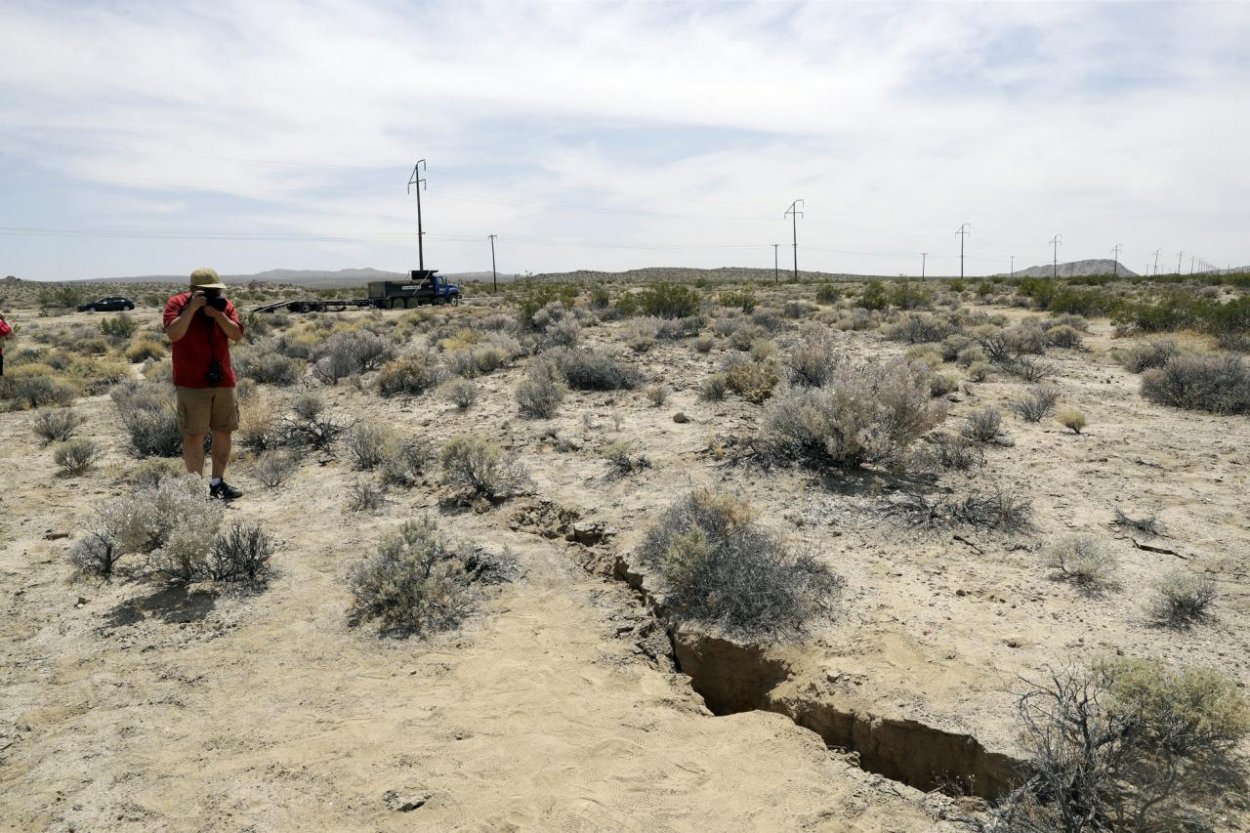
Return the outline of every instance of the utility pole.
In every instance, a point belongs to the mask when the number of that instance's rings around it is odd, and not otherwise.
[[[1113,276],[1118,278],[1118,256],[1122,249],[1121,244],[1116,243],[1112,250],[1114,259],[1113,264]]]
[[[796,199],[782,216],[792,216],[793,232],[794,266],[794,278],[797,283],[798,280],[797,253],[797,218],[804,215],[800,209],[805,200],[801,199]]]
[[[1012,280],[1014,278],[1014,260],[1015,256],[1011,254],[1010,258],[1011,264],[1010,272]]]
[[[774,251],[774,265],[775,283],[779,283],[779,265],[778,256],[779,244],[772,244]]]
[[[1053,259],[1052,280],[1057,279],[1057,253],[1058,245],[1062,242],[1061,235],[1057,233],[1050,242],[1053,248]]]
[[[1152,274],[1156,276],[1158,275],[1158,260],[1160,255],[1162,251],[1161,249],[1156,249],[1153,254],[1154,258],[1154,265]]]
[[[1178,253],[1178,263],[1176,273],[1178,277],[1181,275],[1182,264],[1183,254],[1183,250]]]
[[[964,243],[966,236],[970,235],[970,223],[962,223],[955,235],[960,238],[960,278],[964,279]]]
[[[414,186],[416,187],[417,201],[419,258],[419,269],[424,273],[423,254],[423,236],[420,195],[422,186],[426,184],[426,180],[420,177],[420,171],[426,164],[426,160],[420,159],[415,165],[408,184],[408,192],[411,193]]]
[[[497,275],[496,268],[495,247],[494,242],[497,236],[496,234],[489,234],[488,236],[490,241],[492,258],[493,293],[497,293]]]
[[[1190,274],[1191,276],[1194,272],[1194,266],[1195,256],[1191,256],[1191,261],[1190,266],[1191,264]]]
[[[926,274],[926,269],[927,253],[922,252],[922,274],[921,276],[922,282],[925,278]]]

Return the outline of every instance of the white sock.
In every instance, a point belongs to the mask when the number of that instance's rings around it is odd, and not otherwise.
[[[210,478],[209,485],[212,486],[219,486],[222,482],[222,478],[218,477]]]

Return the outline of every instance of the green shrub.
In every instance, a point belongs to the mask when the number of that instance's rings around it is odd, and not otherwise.
[[[754,293],[749,290],[743,289],[723,292],[718,296],[718,301],[721,306],[739,309],[746,313],[750,313],[756,308],[756,298]]]
[[[138,323],[129,315],[122,313],[113,318],[105,318],[100,321],[99,329],[103,335],[120,341],[125,341],[132,337],[138,329]]]
[[[879,281],[870,281],[865,286],[855,301],[855,305],[866,310],[884,310],[889,304],[889,297],[883,284]]]
[[[700,296],[697,290],[680,284],[657,283],[636,296],[639,308],[647,314],[663,318],[681,318],[695,315],[700,309]]]
[[[813,618],[830,614],[844,584],[840,577],[809,554],[791,552],[778,539],[755,522],[749,507],[729,496],[708,491],[698,491],[672,505],[648,532],[638,554],[643,562],[658,571],[663,581],[666,609],[674,618],[712,625],[735,635],[785,637],[801,632]]]
[[[1125,368],[1134,373],[1140,373],[1146,370],[1163,366],[1173,357],[1179,355],[1179,349],[1175,342],[1167,339],[1134,345],[1129,348],[1114,352],[1115,357]]]
[[[8,400],[8,407],[13,410],[29,408],[33,409],[53,405],[62,407],[71,405],[77,396],[77,392],[72,386],[43,375],[20,376],[16,374],[6,377],[0,377],[0,398]]]
[[[841,298],[842,293],[841,288],[831,283],[822,283],[817,287],[815,297],[818,302],[824,304],[836,304]]]
[[[899,309],[910,310],[928,308],[932,305],[932,298],[930,292],[916,284],[904,281],[892,284],[888,294],[888,304]]]

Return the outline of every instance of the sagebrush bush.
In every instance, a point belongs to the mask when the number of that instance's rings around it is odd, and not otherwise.
[[[1220,414],[1250,414],[1250,367],[1240,355],[1189,355],[1181,354],[1169,358],[1163,366],[1145,371],[1141,378],[1141,391],[1143,396],[1153,402],[1183,409],[1204,411]]]
[[[927,314],[909,314],[894,325],[885,330],[886,338],[911,344],[942,342],[957,331],[957,327],[946,318]]]
[[[178,426],[173,391],[166,386],[157,383],[132,380],[117,386],[110,392],[110,396],[128,433],[134,452],[141,457],[176,457],[182,454],[182,434]]]
[[[728,391],[728,387],[725,374],[721,373],[717,373],[710,376],[704,380],[700,386],[700,398],[709,401],[716,402],[723,401]]]
[[[307,393],[296,398],[291,407],[291,414],[284,418],[283,439],[285,444],[299,448],[306,448],[331,453],[336,442],[345,430],[345,426],[335,419],[322,398],[314,393]]]
[[[725,383],[727,388],[749,402],[756,404],[762,403],[772,396],[773,390],[780,380],[776,365],[770,361],[739,360],[728,362],[724,374]]]
[[[635,452],[633,442],[624,440],[607,443],[603,450],[604,456],[612,466],[615,474],[623,476],[637,472],[650,467],[650,459],[644,454]]]
[[[1158,624],[1179,628],[1184,628],[1210,617],[1209,609],[1218,594],[1211,578],[1179,569],[1165,575],[1155,583],[1153,595],[1147,600],[1147,613]]]
[[[371,423],[358,423],[347,432],[346,444],[353,467],[358,470],[370,471],[378,467],[389,456],[391,449],[397,442],[397,435],[390,427]]]
[[[436,386],[443,379],[443,372],[434,354],[427,352],[416,352],[398,358],[387,363],[382,369],[377,378],[378,391],[384,396],[395,396],[399,395],[412,396],[418,395]]]
[[[900,361],[884,363],[840,364],[825,386],[812,389],[794,388],[773,400],[766,410],[763,438],[778,454],[818,467],[854,468],[897,458],[908,446],[941,422],[945,415],[943,406],[929,396],[929,374],[926,368]]]
[[[808,325],[801,330],[795,347],[786,354],[783,361],[791,385],[810,387],[820,387],[830,379],[836,366],[842,361],[842,352],[833,333],[829,328],[818,325]]]
[[[1002,422],[1001,413],[995,408],[990,405],[980,410],[974,412],[967,417],[961,432],[964,437],[982,443],[991,443],[996,441],[1002,433]]]
[[[462,411],[468,410],[477,400],[479,396],[479,390],[476,384],[467,378],[461,378],[453,381],[445,385],[444,394],[449,401]]]
[[[89,439],[81,438],[65,442],[54,450],[54,460],[68,476],[78,476],[92,468],[100,453],[98,446]]]
[[[368,480],[358,480],[349,487],[346,505],[347,510],[352,512],[377,513],[388,501],[385,487]]]
[[[1099,539],[1085,535],[1065,535],[1049,543],[1046,548],[1046,563],[1059,577],[1087,590],[1096,590],[1113,584],[1117,567],[1115,557]]]
[[[529,477],[524,467],[493,441],[475,435],[456,435],[444,445],[439,455],[443,473],[442,482],[455,491],[461,500],[483,498],[493,501],[503,500],[522,493],[529,485]]]
[[[1057,414],[1056,418],[1060,424],[1072,431],[1075,434],[1080,434],[1087,424],[1087,419],[1081,411],[1076,409],[1065,409]]]
[[[1115,357],[1125,368],[1134,373],[1140,373],[1146,370],[1163,366],[1172,358],[1180,353],[1178,346],[1172,340],[1160,340],[1135,345],[1126,349],[1114,352]]]
[[[293,454],[267,454],[256,462],[251,469],[252,476],[268,488],[276,488],[284,483],[299,469],[299,458]]]
[[[549,359],[541,358],[535,360],[528,370],[526,377],[517,386],[515,394],[522,416],[545,419],[554,416],[564,398],[566,389],[561,379],[562,375],[557,363]]]
[[[380,472],[383,483],[389,486],[411,487],[419,481],[435,455],[427,442],[423,440],[404,436],[398,440],[381,464]]]
[[[353,598],[348,617],[353,627],[376,619],[382,636],[425,635],[458,627],[479,605],[482,585],[505,580],[511,566],[507,558],[493,557],[452,542],[440,533],[432,520],[423,519],[406,521],[396,532],[383,540],[374,555],[352,569],[349,576],[349,585]]]
[[[335,385],[342,379],[377,369],[393,355],[393,348],[387,341],[377,334],[367,330],[336,333],[317,346],[312,355],[313,375],[327,385]]]
[[[213,539],[209,552],[204,562],[204,575],[213,581],[246,583],[255,585],[263,583],[271,574],[270,561],[275,544],[260,524],[235,521],[228,528]]]
[[[35,418],[32,426],[35,434],[47,445],[55,441],[66,441],[71,439],[78,426],[82,424],[83,418],[70,409],[62,409],[53,411],[42,411]]]
[[[1032,423],[1037,423],[1054,412],[1054,408],[1058,398],[1058,391],[1053,388],[1039,386],[1031,389],[1029,393],[1024,397],[1011,403],[1011,408],[1022,420]]]
[[[258,343],[245,350],[236,350],[232,355],[232,367],[240,379],[247,378],[259,383],[285,387],[295,384],[303,376],[305,365],[301,360],[282,354],[273,343]]]
[[[104,506],[100,512],[103,529],[118,542],[121,552],[147,554],[149,567],[156,575],[183,581],[191,581],[205,575],[205,561],[214,536],[224,516],[224,504],[220,501],[209,501],[203,480],[192,476],[167,478],[150,487],[139,489]]]
[[[666,608],[675,618],[710,624],[731,633],[752,636],[786,637],[801,632],[813,618],[831,613],[845,582],[835,573],[809,554],[792,552],[779,539],[755,522],[750,507],[730,496],[709,491],[697,491],[673,504],[648,532],[639,552],[641,560],[659,573],[663,581]]]
[[[929,437],[929,444],[923,453],[922,465],[930,461],[935,465],[945,470],[966,471],[983,466],[985,461],[984,453],[977,443],[962,435],[952,435],[936,432]]]
[[[9,409],[34,409],[52,405],[65,407],[72,404],[78,392],[70,385],[43,375],[19,376],[14,372],[5,377],[0,377],[0,396],[7,400]]]
[[[587,391],[606,391],[635,388],[642,382],[642,374],[636,368],[610,355],[586,349],[553,351],[553,356],[568,386],[573,389]]]
[[[75,542],[70,551],[70,560],[80,575],[106,579],[110,579],[122,554],[118,541],[107,531],[90,531],[82,538]]]

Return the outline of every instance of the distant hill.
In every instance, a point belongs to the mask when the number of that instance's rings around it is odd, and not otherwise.
[[[1139,274],[1127,269],[1122,262],[1117,267],[1115,261],[1110,259],[1090,259],[1057,264],[1057,275],[1059,278],[1084,277],[1095,275],[1111,275],[1115,268],[1120,276],[1135,277]],[[1051,277],[1056,271],[1053,263],[1015,270],[1015,277]]]

